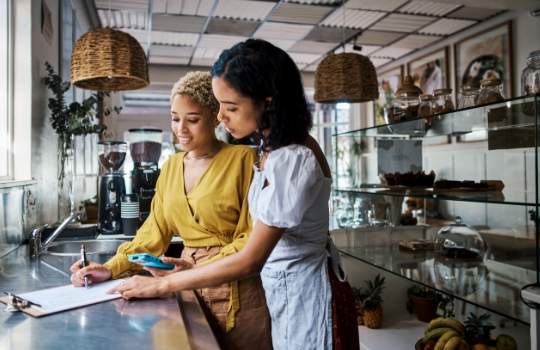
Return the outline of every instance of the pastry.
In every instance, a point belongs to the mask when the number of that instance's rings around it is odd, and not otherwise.
[[[443,180],[441,180],[434,183],[434,187],[437,188],[441,189],[460,188],[461,186],[461,181]]]
[[[399,242],[399,246],[406,249],[413,250],[433,250],[434,248],[434,241],[432,240],[418,239],[419,240],[406,241],[408,240],[403,240]]]

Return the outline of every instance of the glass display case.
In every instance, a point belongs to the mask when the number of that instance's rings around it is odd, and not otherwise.
[[[529,308],[520,301],[520,289],[526,284],[539,282],[539,236],[537,227],[539,164],[540,127],[537,113],[540,109],[540,95],[530,95],[502,101],[334,135],[337,147],[335,164],[337,175],[334,183],[333,200],[353,204],[358,197],[368,198],[373,206],[386,205],[392,217],[387,219],[397,226],[381,228],[380,234],[391,236],[370,246],[371,239],[356,240],[344,239],[337,245],[342,253],[405,278],[412,280],[521,323],[530,324]],[[401,242],[406,241],[406,231],[421,227],[422,239],[435,241],[442,228],[451,232],[465,232],[475,245],[473,250],[479,256],[442,256],[432,249],[412,250],[403,249]],[[473,142],[463,142],[462,135],[476,135]],[[466,245],[456,239],[446,241],[452,243]],[[377,233],[377,228],[367,228]]]

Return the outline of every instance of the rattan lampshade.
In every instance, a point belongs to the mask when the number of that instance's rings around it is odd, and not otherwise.
[[[315,73],[315,89],[314,100],[319,103],[328,103],[347,102],[351,103],[372,101],[378,97],[378,82],[375,67],[369,58],[355,53],[340,53],[327,56],[319,63]]]
[[[93,30],[82,35],[76,42],[71,59],[71,83],[79,88],[97,91],[116,91],[135,90],[145,87],[149,84],[147,59],[143,49],[137,40],[127,33],[109,28]]]

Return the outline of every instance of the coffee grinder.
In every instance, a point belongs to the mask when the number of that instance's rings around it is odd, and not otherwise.
[[[131,155],[134,163],[134,168],[132,172],[132,193],[138,194],[139,198],[139,226],[140,228],[149,215],[151,207],[151,203],[154,196],[157,181],[160,174],[160,170],[158,164],[161,155],[162,143],[162,130],[158,129],[145,128],[129,129],[129,139]]]
[[[124,174],[119,171],[123,165],[125,160],[127,149],[127,143],[115,141],[98,142],[98,152],[100,164],[107,172],[100,177],[99,192],[99,196],[98,229],[101,234],[118,234],[123,233],[121,214],[121,198],[126,192]]]

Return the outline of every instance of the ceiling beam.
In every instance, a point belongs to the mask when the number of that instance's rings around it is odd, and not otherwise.
[[[504,10],[502,9],[519,10],[532,11],[540,9],[540,1],[534,0],[476,0],[472,1],[456,0],[416,0],[419,1],[424,1],[455,4],[464,5],[471,7],[482,8],[497,9]]]
[[[203,36],[212,18],[214,12],[216,8],[219,1],[220,0],[215,0],[213,5],[208,15],[205,23],[200,34],[196,44],[195,45],[192,53],[188,63],[188,66],[190,66],[193,59],[194,55]]]

